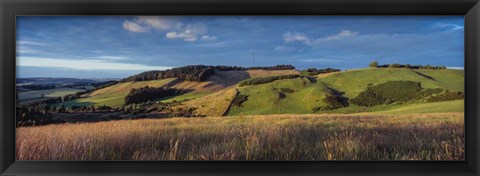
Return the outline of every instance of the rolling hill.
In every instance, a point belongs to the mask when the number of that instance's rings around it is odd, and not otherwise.
[[[287,114],[312,113],[312,108],[317,107],[326,106],[322,100],[325,96],[325,92],[326,88],[330,88],[342,93],[344,97],[351,99],[358,95],[360,92],[365,91],[368,86],[376,85],[390,81],[411,81],[420,82],[423,88],[442,88],[446,90],[463,92],[464,88],[464,70],[449,70],[451,69],[437,70],[392,68],[374,69],[369,68],[359,70],[322,74],[316,76],[318,82],[312,83],[305,81],[300,81],[306,78],[299,78],[287,80],[280,80],[270,83],[239,88],[240,94],[248,96],[248,100],[243,103],[241,107],[232,107],[228,115],[255,114]],[[380,105],[372,107],[364,107],[351,104],[347,107],[333,110],[321,111],[317,113],[350,113],[371,112],[400,113],[415,112],[419,113],[430,112],[458,112],[463,111],[463,100],[457,101],[427,103],[420,101],[415,101],[405,104],[395,103],[387,105]],[[285,98],[280,98],[278,94],[280,88],[288,88],[296,91],[292,93],[287,93]],[[438,110],[444,105],[451,105],[445,110]]]
[[[409,81],[420,82],[422,88],[441,88],[446,90],[463,92],[464,86],[464,70],[441,69],[437,70],[419,69],[389,68],[374,69],[366,68],[367,69],[352,70],[340,72],[321,74],[314,76],[278,80],[268,83],[249,86],[239,87],[238,83],[243,80],[256,77],[264,77],[280,75],[299,74],[297,70],[251,70],[241,71],[237,70],[225,71],[217,71],[203,81],[187,81],[174,78],[134,82],[124,82],[95,91],[77,100],[65,102],[66,106],[79,105],[105,105],[113,107],[123,106],[124,98],[132,88],[138,88],[146,86],[155,87],[167,87],[186,90],[186,93],[154,100],[166,103],[175,101],[183,103],[174,106],[175,109],[182,108],[194,108],[196,114],[210,116],[233,115],[282,114],[338,113],[353,113],[374,112],[395,113],[418,112],[434,112],[439,106],[450,105],[448,112],[458,112],[463,110],[463,104],[458,100],[454,101],[429,103],[420,100],[403,103],[394,103],[386,105],[379,105],[370,107],[358,106],[351,103],[346,107],[328,110],[318,110],[318,108],[328,106],[328,103],[324,100],[331,91],[335,91],[343,98],[352,99],[369,87],[391,81]],[[238,104],[231,103],[237,96],[244,97],[243,101]]]
[[[367,68],[369,69],[354,70],[334,73],[327,77],[318,79],[319,82],[322,82],[331,87],[339,91],[344,92],[346,97],[350,98],[354,97],[366,89],[369,84],[375,85],[389,81],[394,81],[396,80],[420,82],[423,88],[442,88],[454,91],[464,91],[464,70],[454,70],[448,69],[438,70],[416,69],[418,70],[398,68],[387,68],[377,69]]]
[[[240,94],[248,96],[246,101],[239,106],[232,106],[228,114],[229,115],[241,115],[264,114],[300,113],[305,113],[312,112],[312,108],[325,105],[322,100],[325,96],[325,87],[323,84],[313,83],[307,78],[297,78],[293,79],[278,80],[270,83],[251,86],[241,87],[239,89]]]

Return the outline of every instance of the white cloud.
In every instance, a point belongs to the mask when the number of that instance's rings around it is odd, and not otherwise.
[[[295,48],[281,45],[280,46],[276,46],[274,49],[275,51],[284,52],[289,52],[295,50]]]
[[[205,33],[206,31],[206,27],[204,24],[200,23],[194,23],[196,24],[183,25],[179,25],[177,26],[175,31],[169,32],[166,35],[167,38],[172,39],[181,39],[185,41],[189,41],[190,42],[198,40],[199,36]]]
[[[100,56],[96,57],[92,57],[95,59],[99,59],[110,60],[125,60],[128,58],[121,56]]]
[[[464,28],[464,26],[460,26],[455,24],[443,23],[438,23],[433,26],[436,28],[446,28],[450,30],[463,30]]]
[[[171,29],[175,27],[179,22],[178,21],[180,20],[176,17],[172,17],[152,16],[140,16],[135,19],[135,20],[138,24],[142,24],[149,27],[162,31]]]
[[[148,28],[146,27],[144,27],[134,22],[127,20],[123,23],[123,28],[131,32],[147,32],[148,30]]]
[[[356,36],[358,35],[358,32],[354,31],[347,30],[343,30],[337,34],[318,39],[316,40],[326,41],[337,40],[349,37]]]
[[[216,36],[208,35],[204,35],[200,38],[204,41],[216,41],[217,39],[217,37]]]
[[[24,40],[20,41],[18,41],[17,44],[22,45],[31,45],[42,46],[47,45],[47,44],[39,42],[30,41]]]
[[[184,24],[180,22],[180,18],[176,17],[147,16],[139,16],[132,21],[126,20],[123,24],[124,29],[128,30],[132,32],[146,32],[150,30],[150,29],[154,29],[160,32],[165,32],[166,39],[179,39],[190,42],[196,41],[200,39],[203,41],[213,41],[217,40],[217,37],[212,35],[206,35],[207,31],[207,27],[204,23]]]
[[[310,40],[305,34],[301,33],[292,33],[289,31],[288,31],[282,35],[284,42],[288,43],[293,42],[303,42],[304,44],[309,45],[310,44]]]
[[[49,67],[64,68],[78,70],[134,70],[138,71],[157,70],[164,70],[169,69],[172,67],[160,66],[152,66],[137,64],[125,63],[109,62],[104,60],[88,59],[79,59],[75,60],[67,59],[47,58],[26,57],[18,57],[17,60],[17,66],[45,67]]]
[[[282,36],[285,43],[300,42],[301,42],[306,45],[311,45],[316,43],[317,44],[323,42],[338,40],[350,37],[358,36],[359,32],[347,30],[343,30],[338,33],[333,35],[322,38],[318,38],[316,39],[307,37],[304,33],[292,33],[289,31],[285,32]]]

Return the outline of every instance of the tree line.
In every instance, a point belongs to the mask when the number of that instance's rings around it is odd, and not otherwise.
[[[258,66],[254,67],[247,67],[231,66],[227,66],[223,65],[213,66],[215,70],[226,71],[238,71],[257,70],[292,70],[296,68],[292,65],[288,64],[289,65],[284,65],[266,66],[262,67]]]
[[[448,68],[444,65],[440,66],[424,65],[416,65],[404,64],[400,64],[396,63],[390,64],[379,65],[378,61],[374,61],[369,64],[369,67],[378,68],[399,68],[416,69],[446,69]]]
[[[167,88],[161,87],[157,88],[147,86],[142,88],[136,89],[131,89],[129,93],[124,99],[126,105],[150,101],[153,100],[166,97],[178,95],[183,93],[183,90],[179,89],[171,88]]]
[[[56,86],[52,84],[42,85],[36,85],[33,84],[29,85],[24,85],[16,86],[18,90],[18,88],[23,88],[31,90],[41,90],[52,89],[56,88]]]
[[[203,81],[209,76],[214,74],[214,70],[213,67],[209,66],[201,65],[191,65],[189,66],[179,67],[170,69],[163,71],[149,71],[134,75],[121,80],[121,82],[126,82],[135,81],[133,82],[142,81],[155,80],[160,79],[173,78],[177,78],[181,80],[192,81],[196,81],[198,82]]]
[[[336,72],[342,71],[339,69],[329,68],[321,69],[313,68],[309,68],[305,70],[300,71],[302,72],[300,73],[305,76],[312,76],[320,74]]]
[[[217,66],[195,65],[189,65],[191,66],[178,67],[162,71],[148,71],[122,79],[121,82],[140,81],[144,81],[161,79],[172,78],[177,78],[181,80],[192,81],[198,82],[205,81],[207,78],[215,73],[215,70],[226,71],[231,71],[260,70],[288,70],[295,69],[295,67],[291,65],[280,65],[265,67],[248,67],[226,66]]]
[[[292,74],[288,75],[281,75],[277,76],[261,77],[251,78],[244,80],[240,81],[239,84],[240,87],[254,85],[263,84],[271,82],[278,80],[285,79],[291,79],[300,77],[300,75],[295,74]]]

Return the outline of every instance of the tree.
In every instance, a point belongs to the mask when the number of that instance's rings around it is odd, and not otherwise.
[[[378,61],[372,61],[369,65],[369,67],[374,67],[374,68],[378,67],[378,63],[379,65]]]

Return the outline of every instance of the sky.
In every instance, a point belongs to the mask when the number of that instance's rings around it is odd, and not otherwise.
[[[315,68],[338,68],[343,70],[367,67],[375,59],[381,64],[399,63],[401,64],[444,65],[451,68],[464,68],[464,16],[19,16],[17,20],[16,47],[17,77],[108,78],[122,78],[148,70],[163,70],[180,66],[201,64],[205,65],[256,66],[269,66],[281,64],[292,64],[298,69]]]

